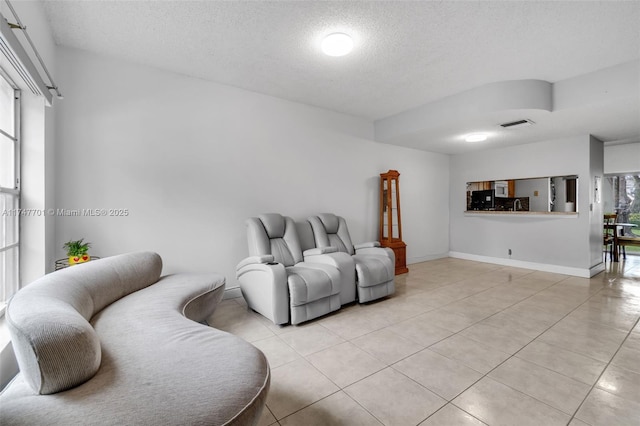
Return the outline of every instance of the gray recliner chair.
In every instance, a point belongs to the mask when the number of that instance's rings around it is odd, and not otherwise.
[[[378,242],[370,242],[353,246],[346,223],[343,218],[330,213],[325,213],[307,218],[312,228],[316,247],[320,248],[327,247],[336,247],[338,251],[346,253],[352,256],[355,262],[358,299],[361,303],[370,301],[390,295],[395,292],[395,256],[392,250],[388,248],[382,248]]]
[[[263,214],[256,218],[251,218],[246,221],[249,250],[249,257],[238,263],[236,274],[242,293],[250,308],[268,318],[276,324],[298,324],[329,313],[338,309],[343,304],[342,300],[355,300],[355,273],[350,273],[355,267],[352,259],[347,255],[331,247],[317,248],[302,252],[294,221],[290,218],[275,214]],[[338,268],[347,272],[342,275]]]

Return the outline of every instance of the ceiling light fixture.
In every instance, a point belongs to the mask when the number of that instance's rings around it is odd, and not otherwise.
[[[485,141],[487,138],[487,134],[481,133],[477,133],[473,134],[470,134],[465,136],[465,141],[468,142],[478,142]]]
[[[332,33],[325,37],[323,41],[321,46],[323,51],[326,55],[331,56],[337,57],[346,55],[352,51],[353,47],[353,39],[349,35],[342,33]]]

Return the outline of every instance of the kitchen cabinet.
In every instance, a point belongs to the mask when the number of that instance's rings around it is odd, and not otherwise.
[[[481,181],[479,182],[471,182],[467,185],[469,185],[469,191],[473,191],[488,190],[492,189],[492,181]]]

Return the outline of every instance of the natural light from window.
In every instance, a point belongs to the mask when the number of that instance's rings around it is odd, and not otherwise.
[[[7,76],[0,70],[0,314],[3,314],[6,301],[18,290],[19,282],[19,222],[20,192],[19,169],[20,160],[19,117],[19,92],[11,83]]]
[[[626,174],[610,175],[606,176],[610,196],[605,201],[605,213],[617,213],[617,223],[628,223],[630,226],[622,226],[620,230],[620,235],[634,237],[640,237],[640,173],[630,173]],[[640,254],[640,247],[629,246],[625,248],[627,254]]]

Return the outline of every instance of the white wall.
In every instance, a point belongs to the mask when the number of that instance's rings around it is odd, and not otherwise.
[[[589,215],[590,220],[589,222],[588,245],[590,252],[590,262],[592,266],[601,263],[603,258],[602,251],[602,234],[603,230],[604,200],[603,194],[604,182],[604,147],[603,142],[589,135],[589,155],[590,177],[588,183],[589,185],[587,194],[579,193],[578,200],[586,198],[590,206]],[[595,182],[595,177],[599,177],[600,187],[598,188],[599,196],[599,201],[594,200]],[[578,184],[580,188],[584,188],[584,181]]]
[[[602,143],[587,136],[583,136],[543,142],[468,154],[452,156],[450,173],[450,249],[453,254],[481,257],[490,260],[509,260],[544,266],[567,273],[585,274],[602,261],[594,259],[593,252],[601,249],[601,244],[594,242],[595,238],[601,239],[602,216],[600,212],[589,210],[592,201],[594,164],[602,163]],[[464,215],[466,182],[501,179],[524,178],[559,175],[578,175],[578,216],[569,218],[553,216],[510,216],[500,215],[492,216]],[[512,249],[512,255],[509,259],[508,249]]]
[[[636,173],[640,172],[640,142],[628,144],[605,146],[604,151],[604,173],[610,174]]]
[[[549,197],[549,181],[545,178],[539,178],[535,179],[517,180],[515,183],[515,197],[529,197],[529,211],[548,211],[549,205],[548,201]],[[536,197],[536,190],[538,195]]]
[[[129,209],[128,217],[57,217],[57,248],[65,241],[82,237],[93,243],[92,254],[102,256],[143,249],[158,251],[165,261],[165,272],[188,271],[212,271],[226,275],[229,288],[235,285],[235,266],[247,253],[244,220],[264,212],[278,212],[302,221],[311,214],[328,211],[345,216],[355,243],[377,239],[378,189],[379,174],[393,168],[400,171],[404,239],[409,263],[444,256],[448,252],[449,156],[374,143],[372,122],[255,93],[65,48],[60,50],[59,67],[65,98],[58,113],[57,209]]]

